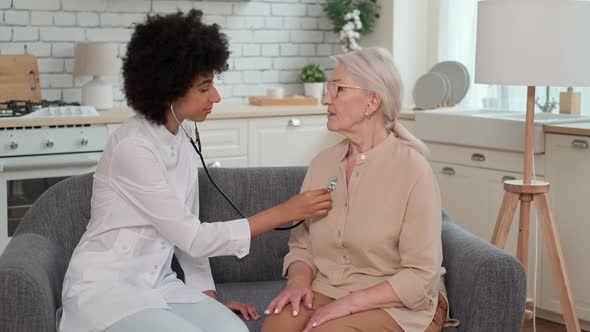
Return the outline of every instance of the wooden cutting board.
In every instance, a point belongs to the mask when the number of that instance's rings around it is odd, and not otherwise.
[[[30,100],[38,103],[41,99],[39,73],[37,59],[34,55],[0,55],[0,102],[5,102],[11,100]]]
[[[293,96],[282,98],[273,98],[261,96],[253,96],[248,98],[251,105],[262,106],[283,106],[306,105],[318,105],[318,101],[315,97],[299,96]]]

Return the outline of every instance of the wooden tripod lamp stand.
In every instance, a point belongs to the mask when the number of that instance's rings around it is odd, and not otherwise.
[[[528,267],[528,245],[531,202],[534,201],[560,298],[561,305],[568,332],[581,330],[576,314],[572,293],[568,283],[568,278],[554,219],[552,215],[549,200],[549,182],[533,181],[533,142],[535,91],[535,86],[590,86],[590,2],[577,0],[485,0],[478,3],[475,82],[488,84],[528,86],[526,115],[524,165],[524,173],[523,180],[505,181],[504,186],[505,193],[491,241],[500,248],[504,248],[516,208],[520,202],[520,212],[517,256],[526,271]]]

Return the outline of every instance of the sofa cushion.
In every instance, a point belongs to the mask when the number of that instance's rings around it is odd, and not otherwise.
[[[272,168],[215,168],[210,170],[210,174],[224,191],[247,216],[251,216],[264,210],[286,201],[298,193],[306,171],[306,167],[276,167]],[[240,260],[234,257],[215,257],[210,260],[215,283],[245,281],[262,281],[277,280],[281,278],[283,259],[288,250],[287,244],[289,236],[289,231],[273,231],[252,240],[249,255]],[[223,221],[241,218],[217,191],[207,178],[204,171],[199,170],[200,220],[206,222]]]
[[[224,283],[216,285],[218,294],[218,299],[222,302],[230,301],[231,300],[254,305],[261,318],[257,321],[245,321],[250,331],[259,331],[265,316],[264,311],[268,305],[272,300],[277,295],[286,287],[286,280],[278,280],[274,281]]]

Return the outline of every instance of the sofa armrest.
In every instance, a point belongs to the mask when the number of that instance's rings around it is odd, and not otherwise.
[[[16,236],[11,240],[0,258],[0,331],[56,331],[55,317],[56,309],[61,306],[61,297],[62,283],[67,266],[66,256],[62,248],[55,243],[38,234],[27,233]]]
[[[445,279],[450,305],[452,318],[460,320],[461,324],[456,330],[461,331],[491,331],[516,332],[521,330],[525,306],[526,292],[526,275],[520,262],[512,256],[500,250],[491,244],[462,229],[457,225],[444,221],[443,226],[443,264],[447,271]]]

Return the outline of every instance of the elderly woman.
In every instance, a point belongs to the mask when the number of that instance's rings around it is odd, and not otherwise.
[[[128,46],[123,68],[125,93],[128,101],[138,114],[112,134],[94,175],[90,222],[72,256],[63,284],[61,319],[59,325],[60,331],[165,331],[186,332],[247,331],[246,325],[230,310],[240,311],[246,319],[259,317],[252,306],[233,302],[222,304],[215,300],[215,289],[208,257],[226,255],[242,257],[248,254],[251,239],[278,226],[300,218],[325,215],[330,207],[330,196],[326,189],[304,192],[282,204],[248,218],[223,222],[201,223],[199,219],[199,201],[197,168],[199,161],[181,124],[184,120],[199,122],[204,121],[220,98],[214,82],[214,74],[226,71],[229,54],[227,39],[217,25],[202,24],[202,11],[192,10],[187,14],[177,13],[164,16],[150,16],[145,23],[137,25]],[[184,284],[171,268],[174,253],[185,272]]]
[[[330,80],[326,85],[322,103],[327,106],[327,126],[329,130],[338,132],[347,137],[342,142],[323,151],[311,163],[301,189],[322,188],[329,179],[336,179],[336,189],[332,193],[333,207],[326,217],[309,218],[302,226],[293,230],[289,242],[289,252],[284,260],[284,274],[288,279],[287,287],[268,306],[262,332],[279,331],[368,331],[440,331],[446,319],[448,310],[443,281],[441,233],[441,203],[437,181],[424,155],[426,147],[397,122],[401,101],[401,82],[389,52],[378,47],[334,56],[337,63]]]

